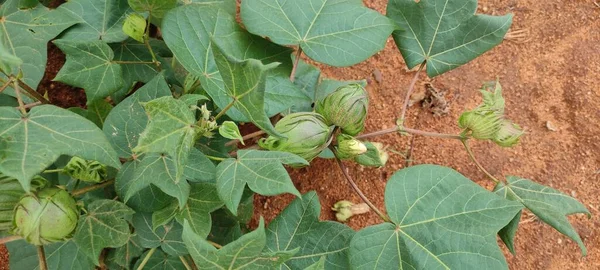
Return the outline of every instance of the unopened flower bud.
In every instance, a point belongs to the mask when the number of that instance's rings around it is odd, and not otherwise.
[[[65,167],[63,172],[76,179],[86,182],[98,183],[103,181],[107,176],[107,170],[106,166],[97,161],[87,160],[74,156]]]
[[[368,110],[368,95],[365,89],[360,84],[351,84],[339,88],[327,96],[316,104],[316,112],[324,116],[328,124],[331,124],[340,127],[344,133],[354,136],[358,134],[364,129],[364,125]]]
[[[500,129],[493,140],[496,144],[502,147],[511,147],[519,143],[520,138],[524,133],[520,126],[509,121],[505,120],[502,125]]]
[[[337,155],[340,159],[348,159],[356,157],[356,156],[367,152],[367,148],[365,144],[351,136],[346,134],[339,134],[337,137],[337,146],[335,147]]]
[[[336,212],[336,219],[340,222],[345,222],[353,216],[356,215],[367,213],[371,210],[365,203],[355,204],[349,201],[344,200],[336,203],[334,205],[331,209]]]
[[[500,129],[503,121],[502,116],[494,112],[490,111],[478,112],[480,111],[469,111],[462,114],[459,119],[459,127],[468,131],[473,138],[482,140],[493,139],[496,135],[496,134]]]
[[[36,193],[28,194],[20,200],[15,210],[13,222],[14,226],[13,233],[22,237],[28,242],[34,245],[44,245],[65,240],[73,233],[76,228],[79,217],[79,212],[75,199],[66,191],[59,188],[45,188]]]
[[[383,167],[387,162],[389,158],[389,154],[385,150],[383,144],[375,142],[364,142],[367,148],[367,152],[359,155],[354,158],[354,161],[364,166],[379,167]]]
[[[277,137],[271,136],[265,139],[264,138],[259,141],[259,144],[262,148],[273,151],[281,151],[295,154],[310,162],[313,159],[320,154],[323,149],[327,148],[331,141],[331,136],[333,128],[328,126],[322,116],[316,113],[304,112],[290,114],[282,118],[275,126],[275,130],[285,137]]]

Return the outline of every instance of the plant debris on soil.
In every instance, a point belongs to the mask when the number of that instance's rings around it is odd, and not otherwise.
[[[451,90],[456,99],[448,100],[453,106],[443,106],[443,113],[438,118],[427,109],[416,106],[410,107],[406,123],[407,127],[446,133],[458,133],[457,120],[462,111],[476,107],[481,98],[478,91],[484,82],[500,80],[507,106],[507,116],[526,129],[527,133],[516,148],[504,149],[487,142],[473,143],[473,149],[479,159],[494,176],[518,175],[552,187],[574,196],[590,209],[592,218],[581,215],[569,217],[588,249],[588,257],[582,257],[576,244],[550,227],[526,214],[522,219],[516,238],[516,255],[512,256],[500,242],[511,269],[600,269],[600,222],[598,218],[600,203],[600,43],[600,9],[591,1],[479,0],[478,12],[493,15],[513,13],[514,19],[511,34],[501,45],[466,65],[436,78],[435,86],[442,85]],[[366,132],[389,128],[395,125],[411,77],[391,37],[385,49],[365,62],[349,68],[337,68],[320,66],[325,77],[343,80],[369,79],[370,109]],[[309,168],[290,170],[292,179],[301,193],[317,190],[322,205],[321,219],[335,220],[335,215],[331,208],[339,200],[361,201],[347,184],[333,160],[316,159]],[[470,161],[460,143],[434,138],[414,137],[413,164],[433,163],[451,167],[490,190],[494,187]],[[53,45],[49,43],[47,71],[38,89],[40,93],[48,92],[50,100],[55,104],[66,108],[85,106],[85,95],[82,90],[52,80],[64,62],[64,55]],[[389,164],[380,170],[348,164],[350,172],[366,195],[382,209],[386,181],[395,171],[404,167],[405,161],[401,155],[391,154]],[[262,197],[257,195],[255,199],[255,222],[261,215],[269,222],[292,201],[293,196]],[[374,138],[400,153],[407,150],[410,138],[396,135]],[[348,224],[356,230],[381,222],[373,212],[353,217]],[[363,0],[367,6],[385,14],[386,0]],[[0,270],[8,269],[7,250],[0,246]],[[558,128],[554,131],[549,128],[548,123]],[[423,83],[420,91],[427,93]],[[420,82],[427,82],[423,74]]]

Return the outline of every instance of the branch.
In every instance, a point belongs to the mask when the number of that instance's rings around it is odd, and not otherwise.
[[[20,236],[6,236],[8,237],[0,238],[0,245],[3,245],[10,242],[16,241],[22,239],[22,237]]]
[[[299,46],[295,56],[295,60],[293,66],[290,76],[290,81],[293,82],[295,81],[295,76],[297,69],[302,53],[302,48],[300,47]]]
[[[242,137],[242,140],[245,141],[253,138],[258,137],[265,134],[267,132],[260,130],[246,135]],[[230,146],[235,145],[240,141],[238,140],[231,140],[224,145],[226,146]]]
[[[45,253],[43,245],[39,245],[41,246],[37,246],[38,255],[39,263],[40,270],[48,270]]]
[[[157,248],[152,248],[144,258],[143,260],[138,267],[137,270],[143,270],[143,269],[148,262],[149,260],[152,256],[154,252],[155,252]]]
[[[80,196],[86,193],[96,190],[104,188],[111,185],[115,183],[115,181],[116,180],[112,179],[105,182],[95,185],[85,187],[71,192],[72,196]]]
[[[423,62],[419,67],[412,80],[408,89],[407,93],[405,97],[404,103],[401,114],[400,118],[399,118],[402,123],[404,123],[406,113],[410,100],[410,96],[411,96],[417,81],[420,73],[423,69],[425,66],[426,62]]]
[[[461,141],[463,144],[468,154],[471,159],[475,164],[479,170],[483,172],[488,177],[497,184],[501,183],[501,181],[496,178],[485,169],[478,161],[475,157],[475,156],[468,144],[466,139]]]
[[[51,104],[51,102],[42,95],[19,79],[16,79],[19,84],[20,87],[24,89],[27,93],[35,98],[43,104]]]
[[[5,82],[0,88],[0,93],[2,93],[13,81],[13,79],[11,78],[9,78],[8,81]]]
[[[17,99],[19,105],[19,109],[24,117],[27,113],[26,109],[21,96],[21,91],[19,86],[17,82],[14,82],[14,88]]]
[[[403,127],[394,127],[392,128],[386,129],[374,132],[361,135],[356,137],[356,139],[363,139],[380,136],[398,132],[402,133],[403,132],[411,134],[432,137],[451,139],[463,140],[465,137],[461,135],[449,134],[431,132],[414,129]]]
[[[339,158],[332,147],[330,147],[336,157],[336,161],[340,168],[345,178],[360,198],[377,214],[380,218],[386,222],[391,222],[390,218],[379,210],[364,194],[353,180],[349,174],[348,174],[346,166],[343,163]]]
[[[150,13],[149,13],[147,21],[147,26],[145,30],[144,37],[144,42],[147,48],[151,55],[153,61],[152,63],[156,65],[159,72],[160,70],[161,72],[161,68],[160,64],[161,64],[157,59],[155,54],[149,42],[150,38],[150,31],[152,14]]]

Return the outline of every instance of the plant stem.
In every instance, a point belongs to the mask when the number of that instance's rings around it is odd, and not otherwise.
[[[8,81],[5,82],[0,88],[0,93],[1,93],[13,82],[11,77],[10,79],[9,77]]]
[[[432,132],[425,131],[419,130],[403,127],[394,127],[374,132],[361,135],[356,137],[356,139],[363,139],[380,136],[398,132],[405,132],[411,134],[424,136],[441,138],[462,140],[464,137],[460,135],[448,134]]]
[[[156,248],[152,248],[144,258],[143,260],[138,267],[137,270],[142,270],[148,262],[150,258],[151,258],[153,254],[156,250]]]
[[[260,130],[246,135],[242,137],[242,140],[245,141],[253,138],[258,137],[266,133],[265,131]],[[236,145],[239,141],[240,140],[232,140],[228,142],[224,145],[227,146]]]
[[[479,162],[475,157],[474,153],[473,152],[469,146],[467,140],[465,139],[461,140],[468,154],[471,159],[475,164],[479,170],[483,172],[489,178],[494,182],[497,184],[501,183],[501,181],[496,178],[485,169]]]
[[[290,76],[290,81],[293,82],[295,81],[295,76],[298,65],[301,57],[302,53],[303,52],[301,47],[298,47],[298,49],[295,56],[295,60],[293,66]]]
[[[21,96],[20,87],[19,87],[17,82],[14,82],[14,86],[15,92],[17,99],[17,100],[19,104],[19,108],[23,116],[25,116],[27,113],[26,109]]]
[[[217,120],[221,117],[231,108],[232,108],[237,100],[235,97],[234,100],[229,103],[225,108],[218,113],[214,120],[216,121]]]
[[[54,173],[60,173],[64,171],[64,169],[54,169],[50,170],[46,170],[42,172],[45,174]]]
[[[22,239],[22,237],[20,236],[6,236],[8,237],[0,238],[0,245],[1,245],[14,241]]]
[[[42,95],[19,79],[17,79],[17,83],[18,82],[20,87],[24,89],[28,94],[32,96],[43,104],[50,104],[52,103],[48,100]]]
[[[37,101],[32,103],[26,104],[25,103],[24,108],[29,109],[43,104],[39,101]]]
[[[410,101],[410,97],[418,80],[419,75],[425,66],[426,62],[423,62],[419,67],[412,80],[408,89],[407,93],[405,97],[404,103],[401,114],[400,119],[401,122],[404,123],[406,112]]]
[[[213,156],[205,155],[206,157],[212,160],[217,161],[222,161],[226,160],[226,158],[222,158]]]
[[[37,246],[38,255],[39,263],[40,270],[48,270],[45,253],[43,245],[39,245],[41,246]]]
[[[158,70],[161,71],[160,63],[157,59],[155,54],[149,42],[150,40],[150,36],[149,34],[151,25],[151,21],[152,15],[150,11],[148,16],[147,23],[148,21],[147,26],[144,35],[144,42],[147,48],[151,55],[153,61],[152,63],[156,65]]]
[[[142,61],[112,61],[112,63],[119,64],[155,64],[154,62]]]
[[[207,240],[211,245],[218,249],[224,248],[223,247],[223,246],[219,244],[209,240]]]
[[[80,196],[88,192],[104,188],[111,185],[115,183],[115,181],[116,180],[112,179],[105,182],[95,185],[89,186],[73,191],[71,194],[76,197],[76,196]]]
[[[192,270],[192,269],[188,262],[185,258],[184,256],[179,256],[180,259],[186,269],[187,270]]]
[[[341,160],[336,156],[336,161],[340,168],[345,178],[350,185],[360,198],[377,214],[380,218],[386,222],[391,222],[390,218],[379,210],[365,195],[356,184],[348,173],[346,167]],[[331,150],[335,153],[334,148],[330,147]]]

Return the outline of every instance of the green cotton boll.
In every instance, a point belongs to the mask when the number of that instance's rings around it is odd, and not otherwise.
[[[272,151],[281,151],[295,154],[310,162],[312,160],[321,153],[324,149],[328,147],[331,141],[333,128],[327,125],[324,118],[320,114],[309,112],[299,112],[290,114],[282,118],[275,126],[275,130],[285,136],[281,138],[272,136],[265,139],[264,138],[259,141],[259,145],[263,148]],[[292,164],[291,166],[297,166]]]
[[[98,183],[102,182],[107,176],[107,167],[104,165],[96,161],[87,160],[77,157],[73,157],[65,167],[64,169],[64,173],[69,175],[74,178],[85,182]]]
[[[337,126],[341,128],[343,133],[354,136],[358,134],[364,129],[364,125],[368,111],[368,94],[364,88],[358,84],[350,84],[339,88],[327,96],[316,104],[316,112],[324,116],[328,123]]]
[[[511,122],[512,121],[505,120],[502,124],[502,126],[498,132],[493,140],[496,144],[502,147],[510,147],[514,146],[519,143],[520,138],[524,133],[520,126]]]
[[[75,200],[67,191],[54,187],[42,189],[38,192],[26,195],[19,202],[15,209],[13,223],[14,228],[13,233],[22,237],[29,243],[35,245],[45,245],[66,240],[75,231],[79,217],[79,211]]]
[[[486,140],[495,138],[496,134],[500,129],[502,125],[502,116],[498,114],[491,111],[483,112],[473,111],[469,111],[464,113],[460,116],[458,121],[459,127],[469,132],[472,137],[476,139],[482,140]]]
[[[354,161],[364,166],[377,167],[383,167],[387,162],[389,158],[389,154],[384,149],[384,145],[380,143],[374,142],[364,142],[367,148],[367,152],[364,153],[355,157]]]
[[[343,159],[351,159],[359,155],[367,152],[367,148],[365,144],[351,136],[346,134],[339,134],[337,137],[337,145],[335,148],[338,158]]]
[[[26,193],[17,179],[0,174],[0,232],[6,232],[13,228],[13,222],[14,210],[20,200]],[[39,176],[35,176],[31,181],[31,191],[34,192],[49,185],[49,182],[45,179]]]

